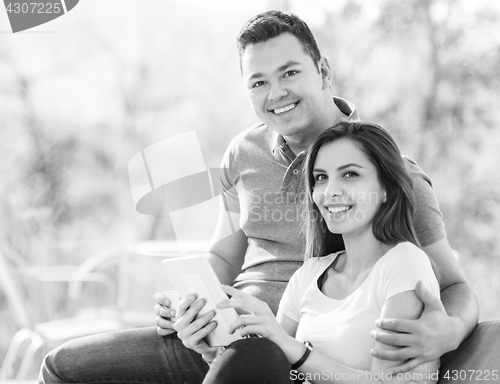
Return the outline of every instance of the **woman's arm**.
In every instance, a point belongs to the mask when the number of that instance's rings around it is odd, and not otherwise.
[[[381,319],[393,318],[410,320],[419,318],[423,308],[423,304],[419,299],[414,291],[405,291],[389,298],[383,305],[381,313]],[[371,372],[388,372],[392,368],[397,366],[403,363],[403,361],[393,360],[384,360],[373,357],[372,359]],[[405,340],[402,338],[400,347],[384,344],[378,341],[374,341],[374,348],[380,351],[396,351],[406,344]]]
[[[294,338],[298,326],[297,322],[282,314],[279,317],[279,323],[272,313],[267,304],[250,295],[244,293],[231,287],[223,286],[224,291],[233,297],[217,305],[219,309],[232,307],[241,310],[246,311],[249,315],[241,315],[230,327],[230,333],[241,327],[240,334],[245,335],[256,334],[269,339],[278,345],[284,352],[291,365],[300,360],[306,349],[303,343]],[[337,363],[326,357],[313,349],[306,361],[298,370],[298,377],[304,378],[313,383],[320,382],[324,383],[351,384],[355,383],[364,384],[396,383],[401,384],[408,383],[403,380],[398,381],[389,379],[385,376],[380,375],[381,370],[388,370],[391,366],[374,365],[372,369],[378,370],[374,372],[355,370]],[[416,297],[413,290],[393,296],[393,300],[389,299],[383,309],[388,314],[396,313],[406,318],[417,318],[423,306],[419,300],[413,301]],[[398,363],[384,361],[382,364],[394,364]]]
[[[434,262],[442,291],[441,296],[442,302],[426,290],[416,286],[419,297],[425,304],[424,313],[416,320],[408,321],[395,317],[382,319],[378,325],[380,329],[374,332],[374,337],[380,342],[375,349],[377,356],[384,359],[399,360],[408,360],[394,371],[403,372],[413,369],[420,364],[434,360],[449,351],[456,349],[461,342],[471,333],[478,321],[478,306],[476,296],[465,278],[446,238],[427,246],[424,250]],[[404,347],[394,351],[377,347],[382,343],[393,345],[402,345],[403,340],[407,342]]]

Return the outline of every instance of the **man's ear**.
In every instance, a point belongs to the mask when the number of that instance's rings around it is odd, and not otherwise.
[[[331,82],[332,78],[332,73],[330,65],[328,59],[325,57],[321,57],[320,61],[319,62],[319,71],[321,75],[322,79],[322,89],[324,90],[330,87]]]

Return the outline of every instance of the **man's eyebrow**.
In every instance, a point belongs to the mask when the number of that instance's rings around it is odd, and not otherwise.
[[[280,72],[284,71],[291,66],[298,65],[302,64],[301,63],[291,60],[284,64],[284,65],[279,67],[276,72]]]
[[[284,71],[291,66],[296,65],[300,65],[301,63],[291,60],[286,63],[278,68],[275,72],[276,73],[282,72]],[[248,81],[259,78],[263,77],[265,75],[264,74],[259,72],[253,74],[249,77]]]

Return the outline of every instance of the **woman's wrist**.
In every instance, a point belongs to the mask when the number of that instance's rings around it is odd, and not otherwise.
[[[291,369],[296,371],[297,370],[305,363],[312,351],[313,347],[313,346],[309,341],[307,341],[303,343],[305,344],[306,349],[304,353],[300,359],[296,362],[292,364],[291,365]]]
[[[306,350],[305,345],[300,341],[290,336],[286,343],[283,343],[281,347],[285,354],[290,364],[291,365],[295,363],[300,360]]]

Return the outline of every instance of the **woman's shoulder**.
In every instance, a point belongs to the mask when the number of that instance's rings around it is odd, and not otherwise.
[[[398,258],[405,257],[403,258],[418,257],[423,257],[427,258],[426,253],[420,248],[414,244],[409,242],[401,242],[396,245],[387,252],[385,256],[388,256],[392,258]]]
[[[379,268],[387,268],[388,266],[401,265],[408,267],[415,263],[419,264],[423,262],[429,262],[428,257],[424,251],[415,245],[409,242],[403,242],[396,245],[388,251],[387,251],[385,255],[380,258],[376,265]]]
[[[323,272],[325,268],[331,264],[336,258],[340,254],[345,251],[341,251],[324,256],[318,256],[312,257],[306,260],[303,265],[299,270],[300,271],[301,269],[303,274],[309,273],[314,274],[319,272]]]

